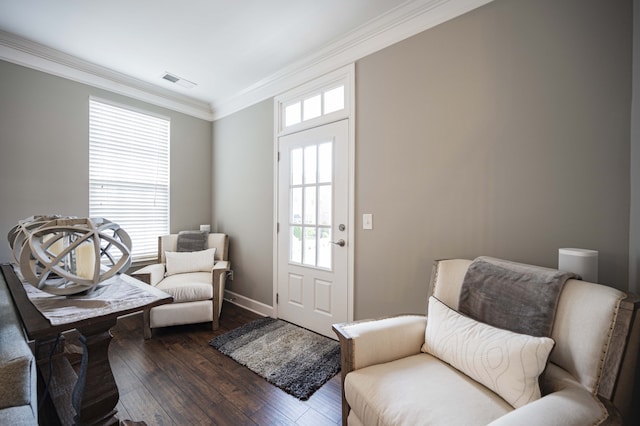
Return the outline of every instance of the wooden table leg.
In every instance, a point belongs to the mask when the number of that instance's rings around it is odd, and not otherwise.
[[[116,318],[77,329],[80,333],[80,341],[83,348],[82,362],[78,374],[78,379],[73,391],[72,401],[76,414],[74,419],[75,425],[97,425],[104,426],[118,424],[116,405],[119,399],[118,389],[112,372],[108,357],[108,349],[112,336],[109,329],[116,325]]]

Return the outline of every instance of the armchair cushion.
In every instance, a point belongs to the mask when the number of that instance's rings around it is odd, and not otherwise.
[[[169,276],[177,274],[195,272],[209,272],[214,268],[215,258],[216,247],[204,250],[191,252],[175,252],[165,251],[166,266],[166,275]]]
[[[495,392],[515,408],[522,406],[541,397],[538,378],[545,369],[549,355],[554,345],[553,339],[543,337],[534,337],[497,328],[471,319],[451,309],[434,297],[429,298],[429,317],[427,323],[423,351],[439,358]]]
[[[345,396],[352,410],[363,425],[439,425],[456,426],[486,425],[492,421],[512,411],[512,407],[490,390],[429,354],[421,353],[390,362],[378,364],[350,372],[346,377],[344,386]]]
[[[213,297],[213,287],[211,281],[211,273],[207,272],[194,272],[190,273],[174,274],[163,279],[156,287],[161,290],[171,295],[174,299],[174,303],[178,303],[195,301],[208,300]]]

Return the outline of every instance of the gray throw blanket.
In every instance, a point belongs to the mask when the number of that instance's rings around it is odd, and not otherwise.
[[[487,257],[478,257],[470,265],[463,281],[459,301],[459,311],[472,318],[490,325],[515,332],[540,337],[550,337],[561,290],[568,279],[580,277],[574,274],[546,268],[523,264]]]
[[[177,252],[188,252],[199,251],[203,250],[207,248],[207,242],[208,232],[204,231],[181,231],[178,233],[177,246]]]

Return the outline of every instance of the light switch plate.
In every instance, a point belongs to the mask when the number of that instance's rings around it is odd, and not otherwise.
[[[372,214],[363,214],[363,229],[366,230],[372,230],[373,228]]]

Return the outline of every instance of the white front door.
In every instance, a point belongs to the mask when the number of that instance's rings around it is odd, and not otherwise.
[[[330,325],[347,321],[348,307],[348,221],[348,164],[349,123],[347,119],[278,138],[280,157],[278,175],[278,234],[277,307],[278,317],[327,336],[335,338]]]

